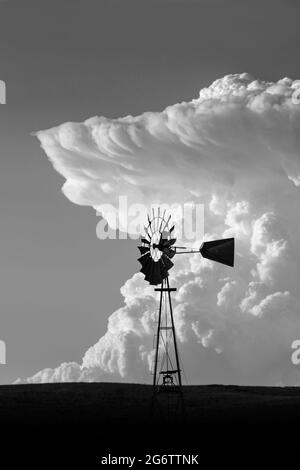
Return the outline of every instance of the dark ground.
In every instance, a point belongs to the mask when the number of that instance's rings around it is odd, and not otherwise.
[[[161,394],[151,408],[152,387],[147,385],[99,383],[70,384],[12,385],[0,387],[1,445],[15,459],[19,457],[26,460],[26,455],[35,456],[37,449],[45,449],[47,457],[56,460],[58,452],[63,451],[69,459],[90,458],[98,463],[102,455],[133,455],[158,452],[166,454],[200,453],[203,460],[207,458],[214,460],[232,458],[242,452],[246,460],[256,457],[258,449],[264,450],[266,456],[279,458],[288,455],[286,448],[300,452],[300,388],[245,387],[212,385],[206,386],[185,386],[184,393],[185,413],[175,413],[173,400],[177,401],[177,395]],[[170,411],[168,417],[166,413],[168,402]]]

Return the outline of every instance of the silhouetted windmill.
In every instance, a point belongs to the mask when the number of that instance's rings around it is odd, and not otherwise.
[[[234,263],[234,238],[203,242],[198,250],[175,246],[176,240],[173,236],[174,226],[170,224],[171,216],[165,218],[165,212],[161,213],[159,208],[156,214],[153,209],[151,220],[148,215],[148,224],[145,228],[145,233],[141,241],[142,245],[138,247],[141,255],[138,259],[142,266],[141,271],[145,276],[145,280],[152,285],[161,285],[154,290],[160,292],[159,312],[155,345],[155,354],[153,374],[153,391],[155,396],[158,392],[179,392],[182,396],[182,386],[181,369],[178,350],[171,298],[171,293],[177,290],[169,286],[169,271],[174,265],[172,260],[176,254],[200,253],[205,258],[233,267]]]

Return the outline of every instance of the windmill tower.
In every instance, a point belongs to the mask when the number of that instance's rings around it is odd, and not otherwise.
[[[160,293],[159,310],[158,314],[157,329],[155,337],[155,348],[153,372],[153,396],[155,400],[163,392],[168,395],[176,393],[178,397],[172,412],[183,412],[182,377],[182,370],[177,341],[173,312],[171,294],[178,289],[169,286],[169,271],[174,265],[172,258],[177,254],[199,253],[205,258],[230,266],[234,265],[234,238],[204,242],[198,250],[175,246],[176,240],[173,236],[175,226],[170,224],[171,216],[165,218],[165,212],[161,213],[159,207],[157,213],[152,210],[152,218],[148,217],[148,224],[145,228],[145,233],[138,248],[141,255],[138,259],[142,266],[141,271],[145,276],[145,280],[152,285],[157,286],[154,290]],[[171,404],[168,399],[167,404]]]

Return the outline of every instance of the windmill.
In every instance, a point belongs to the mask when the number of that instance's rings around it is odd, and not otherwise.
[[[152,218],[148,217],[148,225],[144,227],[145,233],[138,248],[141,255],[138,260],[142,266],[140,270],[145,276],[145,280],[151,285],[158,286],[154,290],[160,293],[159,311],[155,341],[155,349],[153,375],[153,391],[155,396],[158,392],[164,392],[176,391],[182,394],[182,386],[181,367],[177,342],[171,298],[171,293],[178,289],[169,286],[169,271],[174,265],[173,259],[175,255],[182,254],[199,253],[204,258],[233,267],[234,263],[234,238],[230,238],[205,242],[197,249],[191,249],[187,247],[176,246],[176,239],[173,234],[175,226],[171,224],[171,215],[166,219],[165,210],[162,214],[159,207],[157,211],[152,210]]]

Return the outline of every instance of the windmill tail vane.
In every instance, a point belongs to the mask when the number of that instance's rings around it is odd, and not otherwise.
[[[225,239],[222,239],[204,242],[202,244],[198,250],[191,250],[185,247],[174,247],[175,251],[175,255],[176,254],[201,253],[202,257],[210,260],[218,262],[225,265],[233,267],[234,265],[234,238],[229,238]]]

